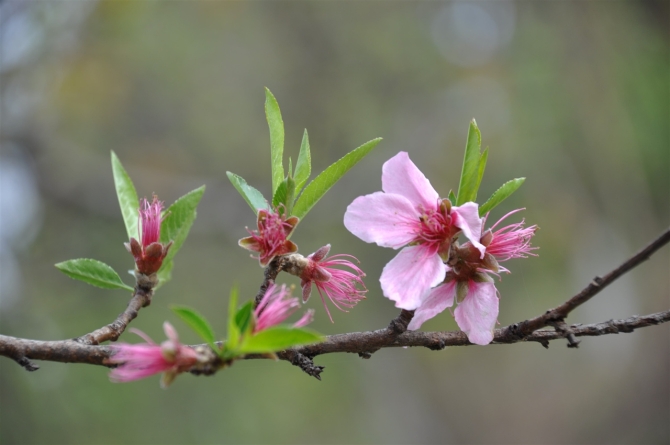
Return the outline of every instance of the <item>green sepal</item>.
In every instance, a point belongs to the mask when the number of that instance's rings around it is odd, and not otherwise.
[[[342,178],[344,174],[361,160],[383,139],[381,138],[376,138],[358,147],[337,161],[327,168],[313,180],[307,186],[296,202],[293,211],[293,216],[296,216],[302,220],[311,209],[338,180]]]
[[[121,211],[127,232],[128,238],[134,237],[139,240],[138,225],[139,213],[139,201],[137,193],[132,181],[114,151],[111,151],[111,160],[115,187]]]
[[[97,260],[91,259],[74,259],[55,264],[55,267],[71,278],[82,281],[97,287],[107,289],[124,289],[132,292],[134,289],[123,282],[117,272],[108,265]]]
[[[516,178],[505,183],[497,190],[491,196],[484,204],[479,207],[479,215],[482,216],[489,212],[507,198],[519,188],[524,182],[526,178]]]
[[[276,99],[269,89],[265,88],[266,97],[265,106],[265,111],[270,133],[271,147],[272,194],[274,194],[284,178],[283,160],[284,138],[284,126],[279,106]]]
[[[487,156],[487,152],[480,154],[481,146],[481,134],[474,119],[470,123],[465,152],[457,197],[455,205],[459,206],[467,202],[473,201],[476,199],[480,170],[482,174],[485,166]],[[482,160],[484,165],[482,167]]]
[[[241,177],[231,172],[227,171],[227,176],[235,188],[253,210],[256,215],[260,209],[268,209],[269,206],[267,200],[263,197],[262,193],[255,188],[247,184],[247,182]]]
[[[311,154],[307,130],[305,128],[296,167],[294,177],[296,184],[296,194],[299,194],[309,178],[311,171]]]
[[[290,347],[301,345],[312,344],[323,341],[323,337],[319,334],[313,331],[302,328],[294,328],[287,326],[275,326],[264,330],[252,336],[246,337],[239,349],[240,353],[248,354],[257,353],[267,353],[280,351]]]
[[[171,305],[170,309],[178,316],[199,336],[215,351],[219,351],[215,342],[216,341],[213,329],[204,317],[196,311],[186,306]]]

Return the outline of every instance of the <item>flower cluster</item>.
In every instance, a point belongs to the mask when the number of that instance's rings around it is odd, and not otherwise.
[[[110,372],[110,379],[115,382],[127,382],[144,378],[162,372],[161,387],[166,388],[179,373],[187,371],[200,360],[198,354],[191,348],[180,343],[176,330],[170,323],[165,322],[163,327],[168,340],[164,341],[161,345],[157,345],[153,340],[144,333],[136,329],[130,330],[144,339],[148,343],[142,344],[129,344],[123,343],[111,346],[116,352],[108,361],[113,364],[120,364]]]
[[[499,222],[482,235],[483,219],[479,217],[478,204],[469,202],[457,207],[447,199],[441,199],[421,171],[414,165],[404,151],[384,163],[382,175],[382,191],[357,198],[348,206],[343,223],[352,233],[367,242],[374,242],[383,247],[402,248],[399,254],[384,267],[380,281],[385,296],[396,303],[396,307],[416,311],[408,329],[418,329],[421,324],[454,304],[455,299],[459,304],[454,313],[457,324],[467,334],[470,341],[477,344],[491,343],[498,312],[498,295],[490,274],[508,270],[498,266],[498,262],[531,255],[530,239],[536,230],[536,226],[524,228],[523,221],[492,232]],[[457,239],[461,233],[469,241],[459,247]]]
[[[132,254],[135,260],[137,272],[146,275],[151,275],[157,272],[160,268],[164,259],[167,255],[172,242],[164,245],[160,242],[160,229],[162,220],[161,213],[163,209],[163,203],[154,195],[153,200],[151,204],[143,197],[139,211],[139,220],[138,224],[140,235],[140,241],[131,237],[130,242],[125,244],[126,249]]]

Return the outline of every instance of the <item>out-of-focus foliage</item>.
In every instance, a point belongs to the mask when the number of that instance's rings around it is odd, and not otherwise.
[[[256,218],[224,175],[232,170],[271,197],[268,129],[264,114],[264,87],[270,88],[281,104],[285,130],[285,156],[297,159],[304,127],[309,129],[313,172],[322,170],[362,142],[381,135],[385,140],[322,199],[292,237],[305,255],[330,242],[337,251],[356,255],[367,274],[368,298],[347,314],[337,313],[332,325],[314,298],[307,305],[318,310],[313,328],[325,334],[383,328],[398,312],[381,294],[377,278],[395,252],[362,243],[342,228],[343,210],[356,197],[379,189],[382,162],[404,149],[442,196],[457,188],[467,124],[474,116],[490,149],[479,196],[486,197],[509,178],[526,176],[525,185],[491,213],[494,220],[512,208],[526,207],[523,217],[542,228],[534,238],[540,256],[520,262],[500,285],[502,325],[536,315],[572,296],[596,275],[607,272],[668,226],[670,178],[668,2],[196,2],[2,2],[1,8],[0,295],[0,333],[30,338],[57,339],[77,337],[111,321],[127,305],[127,294],[87,287],[62,275],[52,264],[71,258],[100,258],[118,271],[132,270],[134,262],[123,246],[127,236],[114,191],[108,152],[115,150],[143,198],[155,192],[167,203],[205,183],[207,187],[194,224],[172,272],[173,277],[132,324],[157,339],[164,320],[176,320],[168,304],[187,305],[206,315],[216,332],[225,332],[228,289],[239,282],[241,301],[254,296],[263,272],[236,244]],[[657,443],[669,442],[670,328],[663,326],[615,336],[585,339],[577,351],[555,342],[548,351],[537,345],[454,348],[439,352],[415,349],[377,351],[369,361],[345,353],[316,359],[326,367],[321,383],[284,362],[243,361],[211,378],[184,375],[167,391],[159,390],[157,378],[128,384],[109,384],[105,368],[40,362],[42,370],[29,374],[9,360],[0,358],[0,442],[9,443]],[[587,323],[668,309],[668,248],[572,314],[568,321]],[[447,313],[423,325],[428,330],[457,328]],[[198,342],[196,335],[184,329],[183,342]]]

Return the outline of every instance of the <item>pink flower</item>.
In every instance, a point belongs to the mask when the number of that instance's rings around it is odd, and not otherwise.
[[[524,227],[524,221],[506,226],[494,232],[492,230],[509,216],[523,209],[518,209],[503,216],[493,227],[485,232],[481,239],[481,244],[486,246],[485,256],[481,258],[478,250],[469,242],[457,249],[453,263],[453,268],[450,268],[443,283],[428,291],[421,306],[417,309],[407,329],[416,330],[426,321],[454,304],[456,298],[459,303],[454,313],[457,324],[468,336],[470,342],[481,345],[486,345],[492,341],[494,329],[499,311],[499,300],[494,283],[488,274],[496,274],[500,271],[509,272],[506,268],[499,266],[497,262],[503,262],[513,258],[525,258],[529,255],[536,256],[532,251],[538,248],[531,247],[530,242],[538,226]]]
[[[315,284],[331,321],[333,322],[331,315],[323,295],[324,293],[339,310],[346,312],[344,308],[352,308],[365,297],[366,288],[362,280],[365,274],[362,270],[350,261],[343,258],[351,258],[358,261],[354,256],[344,254],[340,254],[325,258],[330,250],[330,243],[306,257],[307,263],[300,274],[304,303],[308,300],[311,294],[312,283]],[[336,267],[346,267],[352,270],[343,270]]]
[[[259,253],[258,259],[263,268],[277,256],[297,251],[297,245],[291,241],[287,239],[300,220],[296,217],[291,217],[286,219],[276,211],[271,212],[262,208],[258,213],[257,220],[258,231],[252,231],[247,229],[251,236],[240,239],[238,244],[245,249]]]
[[[478,274],[478,281],[471,279],[459,281],[448,272],[447,280],[442,284],[428,291],[423,303],[420,307],[416,309],[413,317],[408,327],[409,331],[419,329],[424,322],[452,306],[458,294],[463,296],[454,312],[455,319],[460,329],[466,333],[470,342],[481,345],[489,344],[493,338],[493,332],[499,311],[497,291],[490,277],[484,274]]]
[[[131,237],[130,242],[125,244],[125,246],[135,259],[137,271],[145,275],[151,275],[159,270],[172,242],[164,245],[159,242],[160,238],[161,214],[163,208],[163,204],[154,194],[152,203],[150,205],[143,197],[139,211],[139,222],[141,243]]]
[[[113,382],[127,382],[147,377],[164,371],[161,386],[165,388],[173,381],[177,374],[188,370],[198,362],[198,355],[192,348],[182,345],[179,341],[177,333],[170,323],[165,322],[163,326],[168,340],[159,345],[155,344],[147,335],[136,329],[129,330],[147,340],[147,344],[122,344],[110,346],[117,351],[107,362],[120,365],[111,371],[110,378]]]
[[[285,285],[279,286],[273,284],[269,286],[259,304],[254,311],[256,322],[254,329],[254,334],[273,326],[280,324],[293,314],[300,306],[298,298],[293,298],[290,291]],[[313,320],[314,310],[308,310],[299,321],[292,325],[297,328],[305,326]]]
[[[380,279],[384,295],[396,303],[396,307],[411,310],[421,307],[423,297],[429,289],[442,282],[448,269],[444,262],[448,259],[453,237],[461,231],[480,252],[480,256],[484,256],[484,246],[479,243],[483,221],[478,214],[478,204],[469,202],[457,207],[452,205],[448,199],[441,199],[423,174],[411,161],[406,152],[400,152],[384,164],[382,176],[382,191],[356,198],[348,207],[344,217],[344,223],[348,230],[366,242],[374,242],[383,247],[402,248],[398,255],[385,266]]]

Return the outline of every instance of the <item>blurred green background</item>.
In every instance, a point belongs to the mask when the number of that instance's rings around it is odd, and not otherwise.
[[[373,2],[85,1],[5,2],[1,4],[1,120],[0,333],[36,339],[74,338],[111,321],[128,303],[126,292],[100,290],[65,277],[52,264],[76,257],[98,258],[121,271],[134,267],[122,243],[127,241],[113,186],[108,152],[115,149],[143,197],[156,191],[166,203],[203,184],[208,186],[189,239],[176,258],[173,278],[132,325],[161,340],[163,320],[173,321],[187,343],[198,341],[167,309],[171,303],[198,307],[223,333],[228,291],[237,282],[244,296],[254,295],[263,272],[236,243],[255,222],[253,213],[225,178],[226,169],[239,174],[267,195],[270,188],[269,139],[263,108],[265,85],[278,97],[286,127],[286,155],[296,159],[303,128],[309,129],[315,173],[364,142],[381,135],[385,140],[316,206],[293,237],[305,255],[330,242],[333,252],[357,255],[367,275],[368,299],[347,314],[335,310],[330,324],[317,297],[307,304],[317,310],[316,329],[327,334],[382,328],[399,312],[381,294],[377,277],[396,252],[361,242],[342,227],[345,207],[357,196],[379,190],[382,162],[404,149],[444,197],[457,184],[469,119],[476,117],[491,154],[479,197],[484,199],[508,178],[526,176],[526,184],[490,217],[524,206],[526,222],[542,227],[534,240],[541,256],[505,264],[513,271],[500,282],[502,325],[524,320],[555,306],[627,258],[667,227],[670,220],[669,2],[659,1],[487,2]],[[585,339],[576,351],[554,341],[548,351],[536,344],[457,348],[436,352],[420,349],[383,350],[366,361],[348,353],[316,358],[326,368],[321,383],[284,362],[249,361],[210,377],[180,376],[168,391],[159,390],[158,377],[127,384],[110,384],[106,368],[40,362],[41,370],[30,374],[6,358],[0,358],[0,441],[4,443],[131,443],[669,443],[670,435],[670,325],[627,334]],[[669,309],[668,247],[571,315],[567,322],[590,323]],[[426,330],[456,330],[452,317],[447,312],[423,325]],[[125,333],[121,339],[135,343],[140,339]]]

